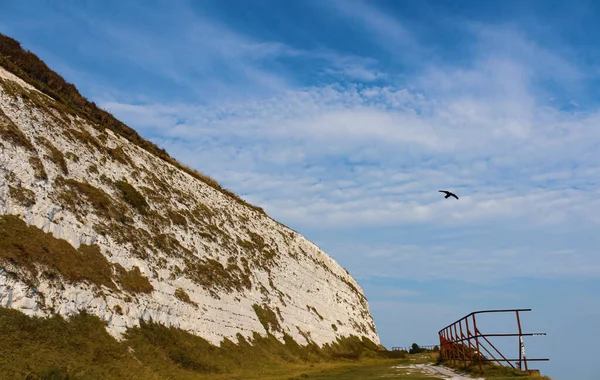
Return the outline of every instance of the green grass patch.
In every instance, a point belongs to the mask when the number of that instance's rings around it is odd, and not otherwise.
[[[52,278],[59,275],[67,281],[73,283],[77,283],[82,281],[93,284],[114,287],[111,277],[111,265],[101,253],[98,246],[81,245],[77,250],[65,240],[54,238],[51,233],[46,233],[34,226],[29,226],[17,216],[11,215],[1,215],[0,220],[0,264],[10,264],[25,270],[29,275],[29,280],[33,281],[37,276],[44,275]],[[38,264],[43,268],[39,274]]]
[[[130,157],[125,152],[122,147],[116,147],[118,148],[111,149],[107,149],[107,153],[113,160],[125,165],[132,165]]]
[[[116,284],[120,284],[125,291],[132,293],[148,293],[154,290],[148,279],[140,273],[139,268],[135,267],[128,271],[118,264],[109,263],[97,245],[88,245],[82,244],[77,250],[65,240],[56,238],[51,234],[45,232],[34,226],[29,226],[17,216],[11,215],[1,215],[0,220],[0,267],[15,266],[25,271],[27,277],[22,280],[33,284],[40,275],[54,280],[59,277],[70,283],[84,282],[98,286],[105,286],[112,289],[116,289]]]
[[[396,364],[398,360],[383,360],[377,357],[377,352],[371,351],[368,344],[362,346],[363,360],[357,361],[331,356],[332,348],[343,350],[362,340],[349,338],[342,339],[322,349],[315,345],[301,346],[287,335],[283,343],[271,336],[261,336],[256,332],[249,340],[238,334],[236,341],[225,339],[216,347],[204,339],[173,327],[169,328],[152,322],[141,322],[140,327],[128,329],[122,341],[117,341],[106,332],[104,323],[96,317],[84,313],[73,316],[66,320],[58,316],[49,318],[29,317],[18,311],[0,307],[0,377],[15,379],[117,379],[182,380],[205,379],[284,380],[296,378],[339,378],[332,375],[347,373],[349,369],[364,375],[363,379],[378,366],[387,367]],[[369,370],[359,370],[363,367]]]
[[[99,216],[111,220],[118,219],[120,216],[118,212],[115,203],[108,194],[101,189],[87,183],[77,181],[70,178],[65,180],[62,176],[58,176],[55,181],[55,185],[57,189],[58,200],[68,209],[77,215],[86,213],[82,208],[83,204],[91,205]]]
[[[465,363],[458,363],[454,365],[449,361],[441,360],[438,356],[437,364],[441,364],[455,369],[459,372],[476,377],[484,377],[485,379],[502,380],[512,379],[516,377],[519,378],[532,377],[532,375],[506,365],[500,365],[495,362],[487,360],[482,363],[481,371],[478,365],[469,365],[465,368]],[[535,378],[543,380],[551,380],[548,376],[534,376]]]
[[[29,139],[25,135],[12,121],[0,108],[0,136],[2,140],[11,142],[13,145],[20,146],[24,148],[30,152],[36,152],[35,148]]]
[[[55,380],[64,380],[143,379],[156,380],[165,378],[157,375],[143,364],[138,362],[129,351],[126,344],[119,343],[106,332],[104,324],[96,317],[84,314],[76,315],[67,320],[60,317],[43,318],[29,317],[18,311],[0,307],[0,378],[8,379]]]
[[[293,380],[305,378],[317,380],[379,380],[388,378],[406,380],[442,380],[442,377],[435,377],[431,375],[424,374],[414,370],[402,368],[397,368],[396,365],[408,364],[404,361],[396,361],[392,363],[386,361],[364,364],[347,365],[341,368],[314,374],[306,374],[302,377],[294,377]]]
[[[120,264],[113,264],[114,267],[117,273],[118,282],[122,285],[123,289],[131,293],[151,293],[154,289],[150,282],[148,278],[142,275],[140,270],[136,265],[129,271],[125,270]]]
[[[229,292],[240,291],[251,288],[250,273],[242,271],[237,265],[231,264],[225,267],[218,261],[210,258],[206,259],[185,260],[186,268],[185,266],[184,274],[196,283],[208,290],[218,289]]]
[[[46,148],[49,153],[48,158],[60,169],[63,174],[68,174],[68,168],[63,153],[54,146],[50,141],[43,137],[38,137],[37,139],[40,144]]]
[[[261,305],[253,304],[253,308],[260,322],[268,333],[277,332],[282,332],[281,326],[277,317],[276,313],[266,304]]]
[[[39,180],[46,180],[49,178],[48,177],[43,164],[39,157],[35,156],[33,156],[29,158],[29,162],[31,166],[34,170],[34,177]]]
[[[174,296],[180,300],[187,303],[197,306],[197,303],[191,300],[191,299],[185,290],[181,288],[177,288],[174,293]]]
[[[123,180],[115,182],[115,185],[122,195],[124,200],[142,214],[147,214],[149,205],[146,200],[142,194],[138,191],[130,184]]]
[[[12,199],[16,200],[19,204],[25,207],[29,207],[35,204],[36,202],[35,194],[32,190],[21,187],[14,187],[9,185],[9,195]]]

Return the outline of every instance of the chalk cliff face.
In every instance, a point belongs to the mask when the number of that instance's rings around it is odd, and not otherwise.
[[[234,340],[237,333],[249,338],[255,332],[265,335],[267,331],[281,339],[285,332],[301,344],[310,341],[321,344],[349,335],[363,336],[380,343],[367,303],[360,286],[339,264],[304,237],[268,217],[263,211],[222,190],[208,179],[154,154],[109,128],[43,93],[11,72],[0,67],[0,306],[18,309],[30,315],[48,316],[54,313],[66,316],[84,310],[106,321],[108,331],[117,338],[129,327],[139,325],[140,318],[179,327],[218,345],[225,337]]]

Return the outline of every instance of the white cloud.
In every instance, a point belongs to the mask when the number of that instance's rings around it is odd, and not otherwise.
[[[235,190],[243,192],[279,217],[294,223],[307,224],[316,219],[322,224],[340,226],[406,223],[442,220],[447,223],[468,223],[497,220],[525,220],[542,224],[558,224],[576,220],[597,221],[597,191],[570,188],[586,181],[586,176],[599,169],[592,157],[600,136],[596,128],[599,114],[575,114],[537,105],[532,94],[520,88],[514,101],[514,91],[494,96],[499,100],[491,105],[484,100],[455,98],[442,90],[438,96],[426,95],[392,87],[328,87],[286,92],[283,96],[264,100],[208,106],[171,105],[134,106],[111,103],[102,104],[133,125],[151,128],[180,159],[220,179]],[[546,182],[563,162],[575,162],[579,167],[558,183]],[[442,200],[437,190],[442,187],[458,188],[460,202]],[[471,80],[481,87],[487,79]]]
[[[466,65],[425,65],[423,71],[401,85],[379,70],[375,59],[342,55],[328,50],[306,51],[275,42],[258,42],[236,37],[224,45],[222,55],[252,61],[283,56],[331,63],[330,72],[362,77],[362,83],[338,83],[302,88],[286,87],[277,95],[239,100],[218,98],[205,105],[173,103],[127,104],[107,101],[101,105],[149,136],[183,162],[211,176],[246,199],[265,208],[275,219],[300,230],[397,227],[420,225],[425,231],[433,226],[507,231],[507,227],[549,231],[576,230],[578,225],[599,226],[600,202],[595,176],[599,173],[600,117],[598,110],[572,111],[555,106],[537,84],[540,75],[553,69],[565,69],[564,77],[556,76],[563,83],[574,83],[582,77],[574,65],[510,30],[477,28],[476,56]],[[579,264],[573,266],[565,255],[553,255],[550,262],[542,249],[528,255],[527,247],[514,247],[512,255],[527,263],[517,270],[509,263],[500,238],[492,239],[484,258],[464,245],[434,247],[420,242],[418,251],[390,245],[394,258],[382,258],[391,265],[356,266],[357,276],[385,276],[405,260],[411,269],[401,276],[413,274],[480,280],[511,275],[542,276],[599,275],[598,262],[579,249],[575,254]],[[455,190],[461,200],[443,199],[438,189]],[[351,252],[347,260],[369,256],[369,250],[365,247]],[[509,38],[518,49],[490,49],[490,44],[502,45]],[[364,13],[373,23],[380,14]],[[546,62],[535,64],[533,52]],[[365,84],[376,79],[387,79],[381,84]],[[356,2],[343,12],[356,10]]]

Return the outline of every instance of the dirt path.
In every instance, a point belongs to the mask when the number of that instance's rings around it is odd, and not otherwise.
[[[414,373],[420,373],[447,380],[485,380],[482,378],[474,378],[463,375],[458,373],[451,369],[447,367],[441,366],[437,366],[430,364],[409,364],[405,365],[394,366],[393,368],[401,369],[405,370],[407,374]]]

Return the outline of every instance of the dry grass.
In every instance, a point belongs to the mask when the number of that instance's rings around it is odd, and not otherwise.
[[[29,207],[35,204],[36,202],[35,194],[32,190],[21,187],[14,187],[9,185],[9,193],[10,197],[17,201],[21,205],[25,207]]]
[[[442,364],[448,367],[453,368],[462,373],[473,376],[481,376],[486,379],[495,380],[505,380],[512,379],[516,377],[531,377],[542,380],[552,380],[546,376],[538,376],[514,369],[507,365],[500,365],[491,361],[485,361],[482,365],[482,370],[480,371],[479,366],[476,365],[464,367],[464,364],[460,364],[452,365],[451,362],[442,360],[438,357],[437,363]]]
[[[5,267],[9,265],[25,271],[26,281],[33,283],[41,276],[52,279],[62,279],[70,283],[76,283],[85,282],[92,285],[103,286],[116,290],[119,283],[125,291],[132,293],[148,293],[154,290],[148,279],[135,267],[128,271],[118,264],[111,264],[101,252],[99,246],[82,244],[77,250],[65,240],[58,239],[34,226],[29,226],[17,216],[11,215],[1,215],[0,220],[0,266]]]
[[[195,302],[193,302],[185,290],[181,288],[177,288],[174,293],[174,296],[180,300],[182,301],[193,305],[195,306],[199,305]]]
[[[187,219],[180,213],[169,209],[167,212],[168,218],[173,224],[181,226],[186,226],[187,224]]]
[[[277,332],[282,332],[281,326],[274,311],[266,304],[261,305],[253,304],[254,310],[260,322],[268,333]]]
[[[107,149],[107,153],[109,157],[118,162],[125,165],[132,165],[131,160],[127,154],[125,152],[122,147],[116,147],[118,148],[111,149]]]
[[[99,379],[190,380],[194,379],[227,380],[284,380],[296,378],[317,377],[329,373],[346,372],[348,368],[356,368],[395,364],[397,360],[381,360],[376,346],[371,342],[354,337],[342,339],[321,348],[315,345],[302,346],[286,335],[284,344],[271,336],[266,337],[256,334],[248,340],[238,334],[237,342],[225,339],[217,347],[203,339],[176,328],[168,328],[152,322],[142,322],[141,327],[128,330],[123,341],[118,342],[106,332],[104,324],[96,317],[85,314],[75,315],[68,320],[58,317],[46,318],[30,318],[18,311],[0,307],[0,377],[9,379]]]
[[[43,137],[38,137],[37,139],[39,143],[47,149],[49,153],[48,158],[61,170],[63,174],[68,175],[68,168],[63,153],[54,146],[50,141]]]
[[[39,157],[35,156],[33,156],[29,158],[29,162],[31,166],[34,170],[34,175],[36,179],[41,180],[48,180],[48,176],[46,172],[43,164]]]
[[[131,293],[151,293],[154,289],[147,277],[143,276],[139,268],[135,265],[129,272],[119,264],[113,264],[114,267],[117,273],[118,282],[122,285],[123,289]]]
[[[105,331],[103,323],[97,318],[85,314],[76,316],[67,321],[59,317],[45,319],[28,317],[17,311],[0,307],[0,379],[57,380],[88,379],[92,380],[113,379],[140,379],[157,380],[163,378],[158,376],[151,370],[135,360],[125,345],[116,341]]]
[[[78,215],[86,212],[82,206],[87,205],[92,207],[98,215],[107,219],[112,220],[119,219],[120,216],[117,210],[115,203],[107,193],[102,190],[87,183],[77,181],[73,179],[65,179],[59,175],[55,180],[55,186],[57,189],[58,200],[68,209]]]
[[[25,135],[0,108],[0,136],[2,140],[10,142],[16,146],[20,146],[30,152],[36,152],[35,148],[29,139]]]
[[[147,214],[149,206],[142,194],[130,184],[123,180],[115,182],[116,188],[120,191],[122,195],[124,200],[142,214],[144,215]]]
[[[66,131],[66,136],[70,138],[73,142],[77,142],[82,143],[87,146],[94,148],[101,152],[104,152],[105,148],[99,141],[86,130],[82,128],[80,130],[72,128],[68,128]]]
[[[212,292],[217,289],[228,292],[237,291],[241,291],[251,288],[250,272],[245,272],[236,265],[231,264],[225,267],[219,262],[211,258],[205,259],[199,259],[195,257],[184,258],[185,264],[184,274],[197,284]]]
[[[13,265],[28,272],[30,281],[42,275],[52,278],[59,276],[69,282],[74,283],[84,282],[115,288],[112,280],[110,264],[101,253],[98,246],[81,245],[77,250],[65,240],[58,239],[34,226],[28,226],[17,216],[4,215],[0,217],[0,263]],[[38,270],[38,266],[42,267],[41,274]]]

